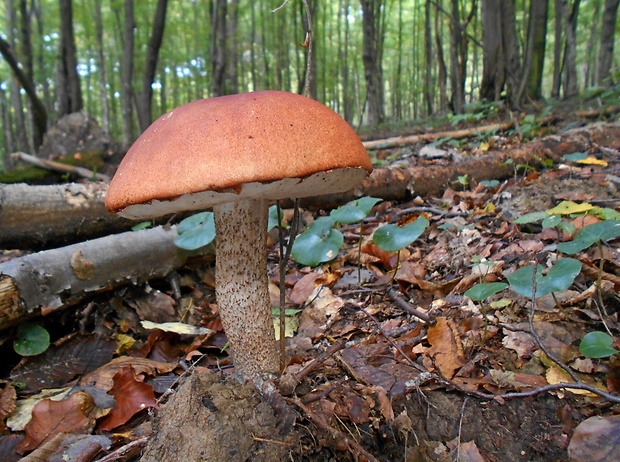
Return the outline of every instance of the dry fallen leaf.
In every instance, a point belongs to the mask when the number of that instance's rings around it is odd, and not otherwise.
[[[439,370],[444,377],[449,378],[453,378],[458,369],[463,366],[465,362],[463,350],[460,338],[457,335],[456,327],[452,321],[442,317],[438,317],[435,325],[430,327],[428,331],[427,337],[431,347],[424,352],[424,362],[426,367]]]
[[[124,424],[132,417],[139,412],[147,408],[153,408],[157,406],[152,386],[137,380],[132,366],[126,366],[114,375],[114,386],[110,392],[116,399],[113,410],[99,423],[99,429],[105,431],[109,431],[119,426]]]
[[[578,425],[574,432],[569,445],[568,450],[571,460],[578,462],[608,462],[620,460],[620,415],[608,417],[597,416],[589,418]]]
[[[100,413],[94,402],[93,398],[88,394],[80,391],[71,395],[66,399],[59,401],[47,399],[41,401],[34,407],[31,420],[25,428],[26,437],[18,446],[18,452],[22,454],[33,450],[43,442],[57,434],[61,433],[90,432],[94,426],[96,419]]]

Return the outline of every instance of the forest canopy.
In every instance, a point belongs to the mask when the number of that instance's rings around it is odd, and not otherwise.
[[[176,106],[196,99],[255,90],[276,89],[302,93],[308,74],[310,95],[337,111],[353,126],[412,120],[432,115],[467,112],[468,106],[483,101],[503,101],[515,108],[545,98],[559,99],[595,94],[619,81],[619,62],[613,51],[618,49],[617,14],[619,0],[480,0],[297,0],[286,3],[239,0],[210,0],[139,2],[132,0],[45,1],[7,0],[0,8],[0,108],[3,129],[0,133],[0,157],[15,151],[36,151],[47,128],[64,114],[83,110],[98,121],[104,132],[129,144],[153,119]]]

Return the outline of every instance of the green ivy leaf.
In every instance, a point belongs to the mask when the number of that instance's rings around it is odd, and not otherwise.
[[[597,242],[620,237],[620,221],[616,220],[608,220],[589,225],[583,228],[577,233],[572,241],[558,244],[557,249],[562,252],[571,255],[575,254]]]
[[[343,244],[344,239],[340,231],[333,228],[335,220],[331,217],[321,217],[315,220],[313,224],[295,239],[291,254],[296,261],[304,265],[311,266],[316,266],[324,262],[329,261],[335,258]]]
[[[17,328],[16,337],[13,344],[15,352],[22,356],[33,356],[44,352],[50,346],[50,336],[47,330],[40,325],[28,323],[23,323]]]
[[[376,230],[373,237],[374,243],[382,250],[389,252],[396,252],[408,246],[420,236],[429,225],[429,221],[423,217],[419,217],[418,219],[402,227],[392,224],[386,225]]]
[[[368,216],[373,206],[382,200],[382,199],[366,196],[348,203],[332,211],[330,215],[332,216],[337,223],[348,224],[356,222]]]
[[[509,287],[509,285],[505,283],[499,282],[495,282],[491,283],[483,283],[477,284],[472,287],[466,291],[464,295],[476,301],[480,301],[486,299],[499,292]]]
[[[576,276],[580,273],[582,265],[578,260],[567,258],[558,260],[552,268],[543,277],[542,273],[543,269],[541,265],[536,265],[536,297],[541,297],[552,292],[558,292],[568,289],[572,284]],[[534,266],[527,266],[519,269],[507,277],[510,284],[510,288],[520,295],[531,298],[533,293],[533,282]]]
[[[211,243],[215,237],[215,228],[213,214],[212,212],[202,212],[191,216],[181,221],[177,227],[178,236],[174,241],[176,246],[186,250],[195,250]]]
[[[585,335],[582,340],[579,347],[581,354],[589,358],[603,358],[620,352],[613,348],[612,345],[614,341],[611,336],[604,332],[594,331]]]

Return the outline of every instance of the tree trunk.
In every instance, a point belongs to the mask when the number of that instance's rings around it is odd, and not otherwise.
[[[620,0],[606,0],[603,12],[603,18],[601,31],[600,52],[598,75],[597,84],[603,86],[611,86],[613,83],[610,72],[612,62],[614,46],[614,38],[618,9]]]
[[[566,0],[554,0],[555,12],[554,50],[553,55],[553,81],[551,91],[551,97],[555,98],[559,98],[562,78],[563,65],[562,58],[562,52],[564,24],[566,5]]]
[[[544,66],[548,9],[548,0],[531,0],[528,17],[527,50],[525,60],[525,70],[518,97],[518,103],[522,103],[526,99],[539,100],[542,96],[542,78]]]
[[[459,0],[451,0],[452,8],[450,24],[450,75],[451,89],[452,93],[451,98],[452,108],[455,113],[459,114],[463,112],[465,101],[465,74],[461,65],[460,59],[463,49],[467,45],[463,42],[466,40],[460,18]]]
[[[60,16],[60,54],[58,74],[59,78],[57,94],[58,114],[59,119],[64,115],[82,110],[83,106],[83,101],[79,77],[77,71],[77,55],[74,32],[72,8],[72,0],[59,0]]]
[[[516,36],[516,24],[514,0],[482,0],[483,53],[483,73],[480,92],[480,97],[491,101],[500,100],[502,91],[506,91],[508,101],[515,105],[514,95],[518,92],[519,75],[519,51]]]
[[[424,14],[424,43],[425,55],[424,53],[425,71],[424,100],[426,108],[426,115],[430,116],[433,112],[433,106],[434,100],[433,95],[434,91],[432,83],[433,57],[431,19],[431,0],[426,0]]]
[[[485,99],[488,101],[494,101],[499,100],[504,85],[505,79],[503,62],[504,56],[501,38],[501,11],[500,6],[501,0],[482,0],[481,7],[482,34],[483,42],[483,72],[480,90],[480,99]]]
[[[43,137],[47,127],[47,111],[42,101],[38,98],[34,84],[24,73],[16,59],[13,55],[7,42],[0,36],[0,52],[12,70],[16,79],[24,90],[29,99],[32,108],[35,130],[35,135],[34,142],[37,148],[41,145]],[[21,113],[21,110],[16,109],[16,113]],[[21,101],[18,107],[21,108]],[[17,149],[21,148],[18,144]]]
[[[212,69],[212,89],[211,87],[212,96],[222,96],[226,94],[225,75],[227,59],[226,52],[226,32],[227,0],[216,0],[213,2],[211,32],[211,46],[210,50]]]
[[[437,65],[438,67],[437,84],[439,94],[441,111],[444,111],[448,109],[448,102],[446,86],[447,78],[447,68],[443,51],[443,42],[442,44],[443,31],[442,22],[439,18],[439,8],[436,6],[435,17],[435,40],[437,52]]]
[[[95,0],[94,11],[95,17],[96,39],[96,56],[98,72],[101,110],[101,125],[103,130],[106,135],[110,135],[110,118],[108,102],[107,84],[105,68],[104,45],[104,33],[101,13],[102,5],[101,0]]]
[[[363,37],[363,61],[364,65],[367,90],[367,123],[371,125],[376,125],[380,123],[384,120],[384,99],[382,57],[383,36],[382,31],[381,19],[383,0],[360,0],[363,13],[362,27]]]
[[[147,48],[145,60],[146,61],[145,68],[142,80],[142,88],[137,100],[138,111],[137,112],[140,132],[145,131],[152,122],[152,98],[153,90],[152,85],[154,81],[159,55],[159,51],[161,47],[163,39],[165,24],[168,0],[158,0],[156,11],[154,16],[152,33]]]
[[[133,0],[124,0],[124,15],[123,56],[121,66],[121,102],[122,124],[122,141],[125,143],[130,143],[134,141],[133,120],[133,107],[134,95],[132,83],[133,79],[134,53],[134,30],[136,26],[134,16],[134,4]]]
[[[563,71],[563,93],[565,98],[569,98],[578,94],[577,69],[576,63],[577,45],[577,25],[580,0],[574,0],[569,9],[566,11],[567,15],[565,23],[566,25],[566,40]]]

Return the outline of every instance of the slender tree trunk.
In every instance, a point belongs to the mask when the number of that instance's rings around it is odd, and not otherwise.
[[[82,110],[83,106],[83,101],[79,77],[77,71],[77,53],[74,32],[72,6],[72,0],[59,0],[60,16],[60,56],[58,70],[59,82],[57,94],[57,112],[59,117],[64,115]]]
[[[383,40],[381,23],[380,23],[383,0],[360,0],[363,13],[362,29],[363,33],[363,61],[364,65],[367,90],[367,109],[368,117],[367,122],[371,125],[376,125],[380,123],[384,120],[384,96],[383,81],[382,58],[382,46]]]
[[[17,46],[19,43],[19,22],[17,12],[13,0],[6,0],[6,10],[8,34],[7,35],[8,41],[4,41],[0,35],[0,51],[11,68],[14,75],[10,80],[9,88],[10,90],[10,102],[12,109],[10,112],[12,122],[11,126],[14,134],[13,139],[14,147],[19,150],[29,150],[24,109],[20,91],[20,86],[24,86],[19,74],[23,77],[23,81],[27,81],[28,78],[18,63]],[[13,64],[8,60],[12,60]]]
[[[542,78],[544,65],[548,10],[548,0],[531,0],[529,9],[528,20],[527,49],[525,60],[525,70],[523,79],[519,93],[518,102],[521,103],[525,99],[539,100],[542,96]]]
[[[566,11],[567,15],[565,23],[566,25],[566,40],[564,61],[563,82],[564,97],[569,98],[577,95],[578,90],[576,58],[577,50],[577,25],[580,0],[574,0],[569,9]]]
[[[227,62],[226,72],[227,94],[235,94],[239,93],[239,88],[238,65],[239,61],[238,52],[239,47],[237,30],[238,24],[238,20],[239,0],[230,0],[228,11],[227,31],[228,43],[228,49],[227,53],[229,58]]]
[[[222,96],[226,94],[225,81],[226,61],[227,63],[226,50],[226,32],[227,0],[215,0],[213,3],[212,12],[211,35],[211,44],[210,53],[212,68],[212,86],[211,91],[213,96]]]
[[[619,4],[620,0],[606,0],[604,5],[602,26],[601,30],[600,53],[597,83],[602,86],[611,86],[613,83],[610,73],[613,55],[614,43],[614,36]]]
[[[435,38],[437,53],[437,63],[438,67],[437,84],[440,100],[440,106],[443,111],[447,110],[448,106],[448,100],[446,87],[447,79],[447,68],[443,51],[443,42],[442,44],[443,30],[442,23],[439,18],[440,14],[438,8],[436,8],[435,17]]]
[[[145,68],[142,80],[142,88],[137,100],[137,112],[140,132],[144,132],[152,122],[152,100],[153,90],[152,85],[154,81],[159,57],[159,52],[163,40],[168,0],[159,0],[157,6],[154,18],[152,33],[147,47]]]
[[[101,109],[102,112],[101,121],[102,128],[105,134],[110,134],[110,116],[108,100],[104,50],[104,32],[101,12],[102,6],[101,0],[95,0],[94,9],[95,17],[96,39],[96,58],[98,71]]]
[[[13,87],[17,88],[17,81],[24,90],[30,102],[32,109],[36,136],[34,141],[38,149],[46,129],[47,121],[47,112],[43,103],[38,97],[33,83],[25,74],[14,56],[8,43],[0,36],[0,53],[4,58],[14,74]],[[16,108],[21,108],[21,98],[19,98],[19,91],[11,92],[12,98],[11,102],[17,115],[24,115],[21,111],[17,111]],[[21,128],[25,130],[22,116],[21,123],[17,124],[17,128]],[[20,149],[28,145],[18,144],[15,148]],[[21,143],[27,143],[23,137],[19,139]]]
[[[134,137],[133,122],[133,105],[134,95],[132,83],[133,79],[134,53],[134,30],[136,26],[134,16],[134,4],[133,0],[124,0],[124,10],[123,57],[121,65],[121,101],[122,125],[122,140],[126,143],[131,143]]]
[[[480,88],[480,99],[485,99],[489,101],[494,101],[499,100],[506,79],[504,65],[505,54],[502,42],[501,23],[501,0],[482,0],[481,7],[482,32],[483,44],[483,73]]]
[[[344,42],[341,47],[342,51],[341,68],[342,85],[343,91],[342,97],[343,103],[343,111],[344,119],[350,124],[353,120],[353,99],[350,92],[349,65],[349,35],[350,31],[348,18],[349,10],[349,0],[342,0],[341,9],[342,9]]]
[[[600,22],[601,0],[596,0],[593,5],[592,13],[589,19],[590,26],[588,39],[586,45],[588,52],[585,58],[585,70],[584,89],[594,85],[596,82],[598,58],[599,54],[599,41],[600,37],[597,32],[600,30]]]
[[[562,78],[563,64],[562,53],[564,24],[566,5],[566,0],[554,0],[555,12],[555,21],[553,63],[553,81],[551,91],[551,97],[555,98],[559,98]]]
[[[425,81],[424,90],[424,100],[426,107],[426,114],[430,116],[433,112],[433,95],[432,80],[433,58],[432,38],[431,19],[431,0],[426,0],[424,14],[424,45],[425,53],[424,57],[425,65],[425,73],[424,77]]]

